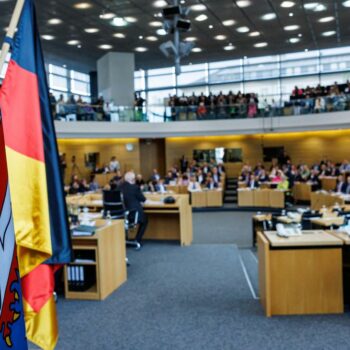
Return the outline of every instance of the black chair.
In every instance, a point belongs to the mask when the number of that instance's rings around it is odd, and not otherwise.
[[[113,190],[109,191],[103,191],[103,214],[106,219],[113,219],[111,220],[123,219],[125,228],[126,242],[127,246],[132,246],[139,249],[141,246],[139,242],[129,240],[129,232],[137,227],[138,223],[138,212],[135,210],[126,210],[124,203],[123,196],[122,192],[118,190]]]

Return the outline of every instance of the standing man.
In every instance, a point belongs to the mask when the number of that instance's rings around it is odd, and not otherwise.
[[[135,183],[135,174],[132,172],[127,172],[124,177],[124,182],[120,184],[119,188],[123,195],[124,199],[124,204],[127,210],[139,213],[138,214],[138,222],[139,226],[138,231],[136,237],[136,241],[141,245],[143,237],[147,228],[148,222],[147,216],[145,215],[142,204],[146,202],[146,199],[142,193],[140,189]],[[140,248],[136,249],[139,250]]]
[[[110,161],[109,165],[109,169],[111,173],[116,172],[120,170],[120,164],[116,157],[114,156],[113,156]]]

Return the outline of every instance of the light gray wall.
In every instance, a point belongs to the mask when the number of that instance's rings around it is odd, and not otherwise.
[[[135,61],[135,57],[133,53],[110,52],[97,61],[98,81],[98,87],[99,95],[102,95],[106,101],[114,101],[115,104],[121,106],[133,106],[134,100],[134,81]]]
[[[191,121],[167,123],[108,122],[56,122],[56,131],[59,138],[125,138],[129,137],[146,138],[155,138],[184,136],[229,135],[254,134],[280,132],[297,132],[317,130],[325,130],[350,129],[350,111],[340,112],[317,114],[303,116],[241,119],[205,121]]]

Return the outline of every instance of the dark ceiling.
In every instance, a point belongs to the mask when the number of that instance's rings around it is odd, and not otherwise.
[[[294,0],[295,6],[288,8],[281,7],[282,0],[250,0],[251,5],[243,8],[238,6],[239,1],[225,0],[186,0],[184,5],[204,4],[208,9],[201,11],[191,11],[192,29],[190,33],[183,34],[183,37],[197,37],[196,44],[203,52],[193,53],[182,62],[192,63],[248,57],[314,49],[350,45],[350,8],[343,6],[344,0],[332,0],[312,1]],[[97,47],[102,44],[109,44],[113,46],[112,51],[133,52],[136,47],[148,47],[148,52],[136,53],[136,68],[147,68],[173,65],[172,61],[163,57],[158,47],[163,42],[170,39],[166,36],[158,36],[155,28],[150,26],[148,22],[160,20],[154,16],[161,10],[153,6],[154,0],[85,0],[93,6],[84,10],[74,9],[74,4],[84,1],[74,0],[36,0],[41,35],[52,35],[56,38],[51,41],[43,40],[46,56],[58,57],[69,62],[77,62],[87,70],[94,69],[96,60],[108,52]],[[113,27],[109,21],[98,17],[103,11],[115,13],[119,17],[133,16],[137,19],[137,23],[130,23],[125,27]],[[0,5],[0,25],[5,28],[8,24],[15,0],[1,0]],[[262,34],[258,37],[252,37],[247,33],[239,33],[236,29],[243,26],[249,27],[250,32],[258,31]],[[306,10],[304,4],[318,2],[322,11]],[[80,40],[81,48],[67,45],[68,40]],[[62,24],[52,25],[48,24],[48,19],[57,18],[62,20]],[[277,16],[271,20],[262,20],[261,15],[273,13]],[[298,24],[299,30],[285,31],[284,26]],[[194,18],[201,14],[206,14],[208,19],[199,23]],[[99,33],[89,34],[84,31],[85,28],[99,28]],[[223,26],[222,21],[233,19],[236,23],[232,26]],[[222,48],[231,42],[236,50],[226,51]],[[122,33],[126,36],[123,40],[113,37],[113,33]],[[159,41],[153,42],[145,40],[146,36],[156,36]],[[255,48],[254,43],[267,42],[267,47]],[[328,31],[336,31],[335,35],[326,37],[321,34]],[[328,22],[320,23],[319,18],[335,17]],[[217,35],[225,35],[227,39],[219,41],[213,38]],[[289,38],[300,38],[298,43],[290,43]],[[140,39],[141,34],[144,38]]]

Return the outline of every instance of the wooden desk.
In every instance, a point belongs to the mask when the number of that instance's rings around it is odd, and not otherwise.
[[[270,192],[272,192],[268,189],[255,189],[257,190],[253,190],[253,206],[256,207],[269,207],[270,205]]]
[[[171,192],[173,192],[177,194],[188,194],[188,186],[178,185],[166,185],[166,189]]]
[[[270,190],[269,193],[269,206],[273,208],[284,208],[285,206],[285,191],[281,190]]]
[[[208,190],[204,192],[206,192],[207,200],[207,207],[222,207],[223,205],[223,191],[220,189],[216,189],[218,190]]]
[[[323,228],[330,228],[334,226],[339,226],[344,224],[344,217],[324,217],[320,218],[313,218],[310,220],[312,224]]]
[[[298,202],[299,201],[309,202],[311,200],[312,184],[306,183],[294,183],[293,190],[292,189],[294,200]]]
[[[269,189],[256,189],[252,190],[248,189],[238,189],[238,207],[260,207],[281,208],[285,208],[285,191]]]
[[[344,313],[343,298],[342,259],[342,247],[343,241],[323,231],[304,231],[308,233],[301,236],[286,238],[277,237],[276,232],[258,232],[259,281],[260,300],[267,317],[274,315],[321,314],[338,313]]]
[[[323,207],[332,207],[336,205],[343,206],[345,203],[345,197],[341,195],[334,193],[329,193],[322,191],[318,191],[316,192],[312,192],[311,195],[311,209],[317,211],[321,209]]]
[[[252,243],[254,248],[256,245],[257,237],[257,233],[261,231],[261,232],[267,229],[267,227],[265,223],[267,221],[271,221],[272,219],[272,214],[257,214],[253,216],[252,221],[253,232],[252,233]]]
[[[189,195],[178,195],[145,193],[146,199],[151,201],[149,204],[144,204],[144,209],[149,219],[149,223],[144,239],[165,240],[179,240],[182,245],[191,245],[193,237],[192,216],[192,209],[189,203]],[[71,196],[67,197],[67,204],[100,209],[103,207],[102,198],[102,194],[94,194],[92,198],[91,195],[81,196]],[[176,202],[175,204],[166,204],[162,203],[165,197],[168,197],[169,195],[175,198]]]
[[[189,203],[189,195],[172,195],[176,200],[176,204],[167,204],[157,203],[165,196],[152,194],[145,196],[156,203],[145,204],[144,209],[149,221],[147,229],[145,234],[144,239],[159,240],[178,240],[182,246],[187,246],[192,244],[193,237],[192,209]]]
[[[191,204],[193,208],[196,208],[207,207],[207,196],[206,192],[202,191],[196,191],[190,193],[191,200]]]
[[[85,276],[89,273],[95,282],[87,291],[73,291],[68,282],[67,266],[64,267],[65,298],[70,299],[104,300],[127,280],[126,263],[126,249],[124,225],[124,220],[113,221],[109,226],[105,220],[96,220],[96,226],[100,227],[93,236],[85,237],[72,237],[72,246],[76,256],[82,252],[91,257],[94,262],[78,262],[67,265],[70,267],[80,267],[85,269]]]
[[[337,179],[336,177],[324,177],[320,179],[322,180],[321,181],[322,189],[328,191],[334,191],[336,187],[336,183]]]
[[[327,233],[329,233],[342,240],[344,244],[343,247],[343,278],[344,298],[344,304],[346,305],[350,305],[350,237],[347,233],[336,231],[327,231]]]
[[[253,191],[244,189],[239,189],[238,192],[238,206],[241,207],[250,207],[254,206],[254,200]]]

